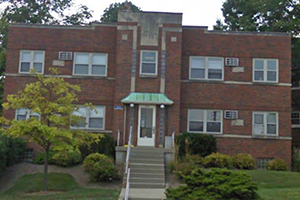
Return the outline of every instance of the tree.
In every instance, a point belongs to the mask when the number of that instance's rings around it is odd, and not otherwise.
[[[293,82],[296,82],[300,80],[300,55],[299,57],[300,43],[299,37],[300,29],[300,4],[299,0],[259,0],[261,1],[253,0],[227,0],[223,3],[222,10],[224,19],[224,23],[219,19],[214,27],[215,30],[232,31],[256,31],[260,32],[264,31],[275,32],[285,32],[293,34],[292,43],[292,62],[293,72],[292,74]]]
[[[92,11],[86,6],[80,5],[76,13],[67,15],[65,15],[65,11],[70,8],[74,7],[73,0],[29,0],[17,0],[19,1],[11,0],[0,0],[0,5],[4,2],[6,6],[0,18],[0,115],[2,115],[2,102],[4,82],[4,76],[6,61],[6,47],[7,43],[8,23],[25,23],[54,24],[77,25],[82,25],[88,21],[92,16]]]
[[[76,123],[82,119],[78,116],[72,114],[79,107],[73,104],[78,101],[76,94],[81,91],[79,86],[70,84],[62,78],[57,77],[58,71],[54,69],[50,70],[54,73],[48,77],[40,74],[34,74],[37,82],[30,83],[25,86],[24,90],[20,91],[16,94],[8,95],[7,102],[3,104],[3,108],[17,110],[23,108],[29,109],[27,112],[36,113],[41,117],[35,117],[25,120],[9,120],[2,118],[2,122],[9,126],[4,132],[7,135],[13,137],[26,137],[31,141],[41,146],[45,152],[44,177],[44,190],[47,190],[48,157],[50,148],[60,151],[64,150],[73,151],[79,151],[79,145],[84,144],[82,143],[89,144],[98,140],[103,135],[97,135],[90,133],[69,129],[70,125]]]
[[[109,7],[104,10],[104,13],[100,20],[102,21],[100,22],[117,22],[118,18],[118,11],[124,9],[128,9],[134,12],[140,12],[141,10],[140,8],[136,6],[131,2],[125,1],[127,2],[119,3],[113,3],[109,5]]]

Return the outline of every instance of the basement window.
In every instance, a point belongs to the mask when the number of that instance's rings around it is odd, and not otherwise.
[[[147,51],[143,50],[142,52],[141,50],[140,67],[140,75],[145,76],[157,76],[157,51]]]
[[[257,161],[257,169],[267,169],[267,166],[268,162],[272,161],[274,159],[272,158],[258,158]]]

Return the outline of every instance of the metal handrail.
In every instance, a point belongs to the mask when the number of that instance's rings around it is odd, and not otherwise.
[[[176,147],[175,146],[175,132],[173,132],[172,135],[172,148]]]
[[[120,144],[120,130],[118,130],[117,141],[117,146],[121,145]]]
[[[131,151],[132,137],[132,125],[130,128],[128,143],[126,159],[126,162],[125,173],[127,177],[126,179],[126,183],[125,198],[123,199],[128,200],[129,196],[130,184],[129,179],[130,181],[130,175],[129,160]]]

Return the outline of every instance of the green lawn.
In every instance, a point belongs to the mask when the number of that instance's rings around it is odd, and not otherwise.
[[[90,189],[84,188],[78,185],[75,180],[71,175],[59,173],[49,173],[48,191],[55,191],[60,192],[55,194],[41,195],[28,195],[28,194],[41,191],[43,187],[43,174],[39,174],[27,175],[23,176],[14,186],[3,194],[0,195],[0,200],[63,200],[114,200],[118,199],[119,192],[115,190],[99,189]]]
[[[300,173],[290,172],[281,172],[262,170],[244,170],[242,171],[250,175],[251,175],[253,181],[257,183],[259,188],[258,192],[261,197],[266,200],[300,200]]]

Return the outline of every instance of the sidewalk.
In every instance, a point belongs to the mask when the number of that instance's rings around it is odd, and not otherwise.
[[[166,199],[165,193],[165,189],[141,189],[133,188],[131,189],[130,190],[129,199],[144,200],[159,200]],[[125,188],[123,188],[120,194],[119,200],[124,200],[125,192]]]

